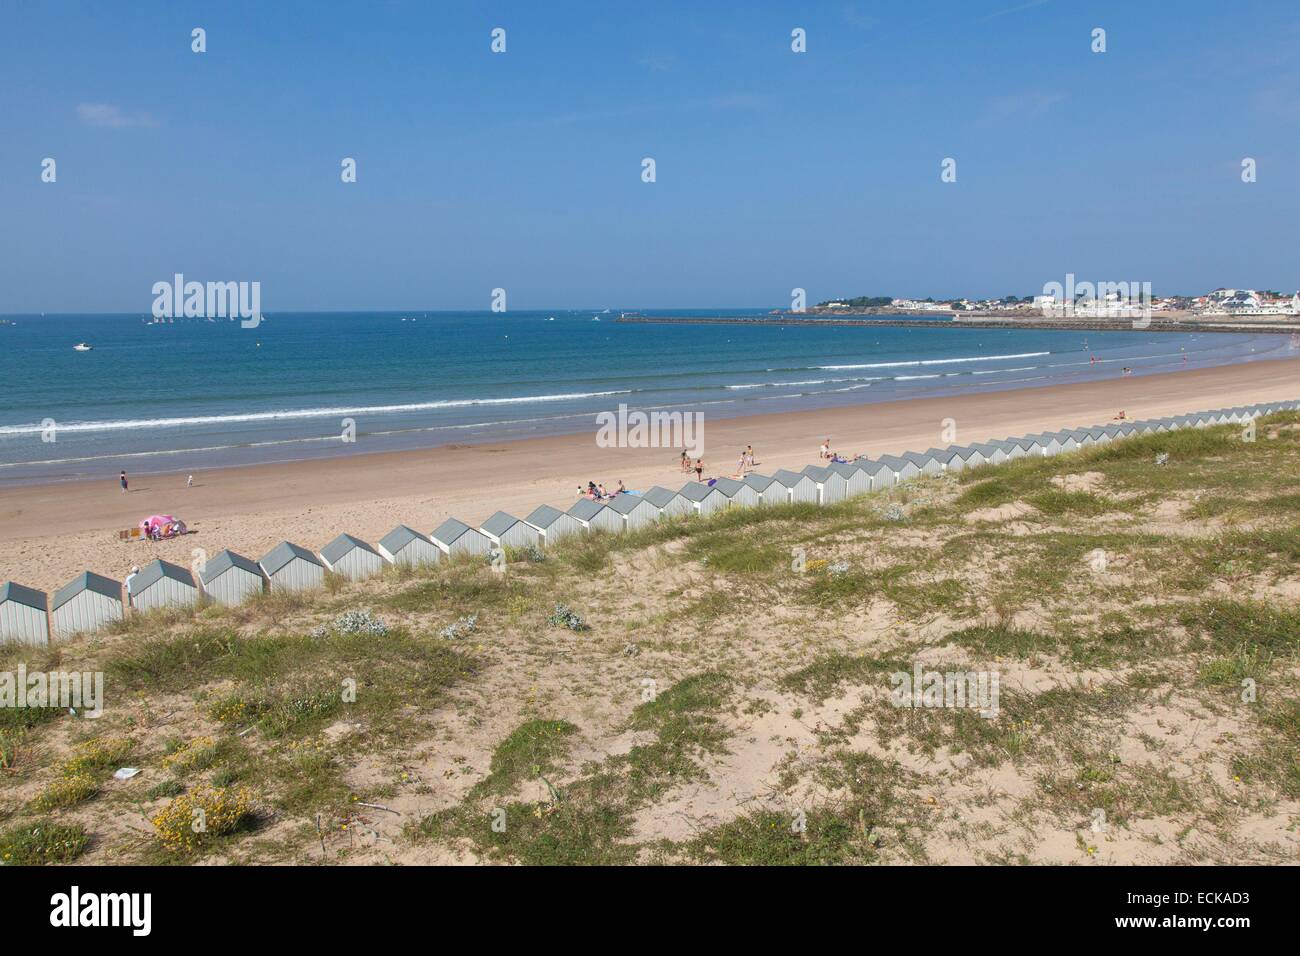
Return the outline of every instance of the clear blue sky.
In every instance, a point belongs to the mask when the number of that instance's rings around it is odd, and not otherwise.
[[[1088,281],[1152,280],[1157,295],[1229,284],[1295,290],[1300,280],[1300,5],[1277,2],[1099,2],[982,0],[930,3],[603,3],[43,2],[7,2],[0,12],[0,311],[150,311],[152,284],[182,271],[191,280],[260,280],[264,310],[488,308],[491,288],[506,287],[511,308],[788,306],[791,287],[806,287],[810,302],[839,295],[1028,295],[1071,272]],[[359,183],[340,182],[342,157],[357,158]],[[207,28],[208,53],[190,52],[192,27]],[[790,52],[791,28],[807,29],[808,53]],[[489,32],[507,29],[507,53],[491,54]],[[957,183],[940,183],[942,158],[957,159]],[[40,182],[42,158],[56,158],[58,183]],[[1107,30],[1107,53],[1090,52],[1092,28]],[[1241,182],[1240,161],[1257,159],[1258,182]],[[658,182],[642,183],[640,161],[655,158]]]

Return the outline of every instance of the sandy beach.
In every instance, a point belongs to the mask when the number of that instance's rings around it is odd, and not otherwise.
[[[227,547],[256,559],[285,538],[316,550],[344,530],[372,542],[402,522],[427,533],[450,515],[477,524],[500,508],[521,517],[543,502],[567,509],[587,480],[643,491],[656,484],[676,488],[689,478],[678,467],[679,448],[599,449],[591,433],[229,469],[196,474],[194,488],[187,488],[185,474],[139,476],[124,496],[113,474],[101,481],[12,487],[0,491],[0,578],[52,591],[86,568],[120,579],[134,566],[159,557],[185,566]],[[816,463],[818,446],[827,438],[839,453],[876,455],[941,446],[944,419],[955,419],[957,443],[1108,422],[1121,408],[1133,419],[1300,397],[1299,359],[1047,387],[705,421],[704,440],[705,477],[735,474],[741,449],[754,445],[760,473]],[[193,534],[160,543],[122,542],[116,533],[155,513],[173,514],[187,522]]]

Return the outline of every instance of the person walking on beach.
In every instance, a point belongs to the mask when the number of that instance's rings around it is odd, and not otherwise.
[[[755,454],[752,445],[747,445],[745,453],[746,464],[751,468],[755,467],[756,463],[755,458]]]
[[[194,475],[190,474],[187,479],[187,488],[192,488],[194,481]]]
[[[686,451],[684,450],[681,455],[680,464],[680,469],[682,473],[689,473],[691,469],[690,457]]]
[[[696,481],[702,481],[703,465],[702,458],[696,458],[694,469],[696,476]]]
[[[123,470],[120,474],[119,481],[122,493],[124,494],[128,492],[128,480],[126,472]]]

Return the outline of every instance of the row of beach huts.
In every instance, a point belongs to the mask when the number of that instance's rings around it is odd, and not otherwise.
[[[781,469],[770,475],[750,474],[742,480],[720,477],[711,484],[689,482],[677,492],[657,486],[642,494],[622,494],[604,502],[581,498],[566,511],[544,504],[522,519],[499,511],[477,528],[450,517],[428,535],[401,524],[373,546],[347,533],[338,535],[317,553],[286,540],[256,561],[224,549],[195,572],[158,558],[127,579],[126,584],[86,570],[49,597],[46,593],[11,581],[0,585],[0,640],[46,647],[51,639],[92,632],[122,618],[127,608],[139,612],[211,602],[237,606],[266,590],[291,591],[322,587],[327,570],[354,582],[376,575],[391,565],[429,565],[463,555],[486,556],[496,549],[547,546],[572,535],[594,531],[619,532],[640,528],[664,518],[710,514],[726,508],[807,502],[822,505],[895,485],[921,475],[935,475],[1035,455],[1050,456],[1131,436],[1178,429],[1245,422],[1276,411],[1300,409],[1300,402],[1280,402],[1031,435],[1017,438],[807,467],[800,472]]]

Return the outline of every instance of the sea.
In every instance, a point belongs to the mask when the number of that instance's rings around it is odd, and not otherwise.
[[[596,414],[619,409],[697,411],[718,418],[1114,378],[1128,367],[1134,376],[1295,355],[1295,345],[1288,335],[956,328],[945,317],[931,327],[685,324],[618,323],[620,309],[492,313],[451,311],[273,313],[252,329],[232,320],[180,319],[159,322],[141,314],[13,315],[0,320],[0,484],[112,478],[123,468],[130,474],[186,471],[596,430]],[[660,316],[753,317],[764,309],[647,311]]]

